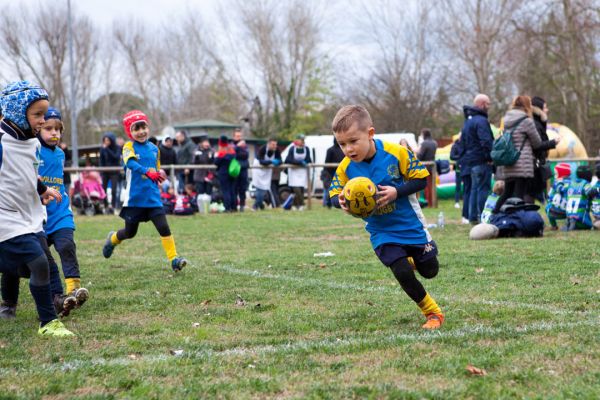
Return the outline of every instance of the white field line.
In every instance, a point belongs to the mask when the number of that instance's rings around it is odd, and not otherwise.
[[[341,350],[354,347],[364,348],[374,346],[378,348],[383,348],[404,343],[419,342],[431,343],[438,340],[467,338],[471,340],[480,337],[492,337],[503,334],[515,337],[521,335],[532,333],[556,330],[570,330],[581,327],[600,327],[600,319],[588,319],[575,322],[566,323],[543,321],[517,327],[489,327],[481,325],[472,325],[448,331],[443,330],[401,334],[375,333],[365,336],[353,336],[342,338],[331,337],[319,340],[303,340],[275,345],[260,345],[249,347],[237,347],[220,351],[209,349],[188,352],[184,350],[180,356],[163,354],[155,355],[144,355],[133,357],[123,357],[111,359],[99,358],[87,360],[73,360],[58,364],[41,364],[31,368],[17,369],[5,368],[0,369],[0,373],[5,376],[10,373],[32,372],[36,373],[56,371],[71,371],[99,366],[127,366],[139,364],[143,365],[187,359],[210,361],[215,358],[243,357],[248,356],[259,357],[274,354],[280,354],[284,355],[297,352],[308,352]]]
[[[253,277],[257,278],[293,282],[307,286],[324,287],[335,289],[371,292],[388,293],[397,295],[402,293],[401,287],[374,286],[335,282],[322,279],[303,278],[295,276],[285,275],[278,275],[247,270],[225,265],[218,265],[214,267],[228,273]],[[493,306],[500,306],[510,308],[519,308],[546,312],[563,315],[572,314],[575,312],[555,307],[538,304],[521,303],[508,301],[490,300],[485,300],[474,298],[463,298],[455,296],[446,296],[434,295],[434,297],[444,301],[471,304],[481,304]],[[582,311],[581,315],[587,314]]]

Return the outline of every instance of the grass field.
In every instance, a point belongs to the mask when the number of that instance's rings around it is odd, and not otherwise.
[[[419,327],[424,321],[417,308],[373,254],[361,221],[320,207],[302,213],[279,211],[170,218],[179,250],[192,264],[177,276],[166,265],[159,238],[151,225],[145,223],[134,240],[119,246],[109,261],[100,256],[106,232],[122,225],[119,217],[78,218],[77,242],[83,278],[92,295],[88,304],[65,319],[65,324],[79,335],[73,340],[52,340],[37,338],[34,307],[24,281],[18,315],[15,321],[0,321],[0,398],[70,399],[75,398],[145,398],[170,399],[193,398],[441,398],[541,398],[600,399],[600,245],[600,232],[549,232],[541,239],[469,242],[467,226],[459,225],[459,212],[445,201],[446,229],[431,231],[440,248],[441,274],[423,284],[445,310],[446,323],[440,331],[424,332]],[[486,370],[487,376],[476,376],[465,370],[469,364]],[[336,257],[316,258],[312,253],[334,252]],[[439,210],[424,210],[433,223]]]

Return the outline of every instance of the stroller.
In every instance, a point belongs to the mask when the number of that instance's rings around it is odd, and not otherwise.
[[[74,183],[73,186],[72,205],[83,215],[92,216],[105,213],[104,200],[105,202],[106,194],[102,186],[100,175],[95,171],[84,171]]]

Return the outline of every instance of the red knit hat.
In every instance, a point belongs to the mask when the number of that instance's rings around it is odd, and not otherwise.
[[[138,122],[142,121],[149,125],[150,125],[148,117],[142,111],[138,110],[133,110],[123,115],[123,125],[125,132],[129,138],[133,140],[131,133],[131,126]]]
[[[571,174],[571,165],[567,163],[558,163],[554,168],[555,173],[556,177],[560,179],[565,177],[569,177]]]

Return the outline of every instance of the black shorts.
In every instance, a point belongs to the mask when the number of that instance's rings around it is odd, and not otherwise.
[[[45,254],[40,244],[40,241],[36,234],[31,233],[17,236],[0,243],[0,272],[6,272],[16,274],[18,269],[22,266]]]
[[[412,245],[391,243],[381,245],[374,250],[381,262],[385,265],[389,267],[394,264],[398,260],[407,257],[412,257],[417,265],[439,255],[436,243],[433,240],[425,244]]]
[[[166,215],[166,213],[163,207],[144,208],[140,207],[123,207],[120,212],[119,216],[124,219],[126,223],[130,223],[131,224],[150,221],[152,219],[157,216]]]

